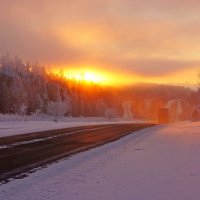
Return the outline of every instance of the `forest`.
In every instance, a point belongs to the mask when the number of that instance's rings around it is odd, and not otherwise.
[[[94,83],[85,83],[74,80],[68,80],[62,76],[62,72],[58,75],[52,74],[47,72],[46,67],[37,63],[33,64],[29,62],[24,63],[20,58],[12,58],[8,55],[0,57],[0,113],[25,114],[30,115],[33,113],[43,113],[52,115],[53,114],[76,117],[79,116],[101,116],[114,109],[113,102],[114,95],[110,93],[110,91]]]
[[[21,59],[17,57],[13,58],[7,54],[0,57],[0,114],[9,114],[30,115],[34,113],[60,116],[83,117],[123,117],[123,109],[122,104],[126,101],[132,101],[132,108],[135,118],[150,119],[155,119],[158,108],[164,106],[169,101],[175,99],[183,99],[186,104],[196,105],[197,93],[189,88],[178,86],[174,86],[154,84],[137,84],[126,87],[112,86],[107,87],[93,82],[78,81],[74,79],[68,79],[63,76],[62,71],[58,74],[53,74],[49,72],[47,67],[37,63],[25,62]]]

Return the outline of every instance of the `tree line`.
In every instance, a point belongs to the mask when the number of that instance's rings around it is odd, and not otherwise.
[[[16,57],[14,58],[8,55],[0,56],[0,113],[4,114],[8,113],[13,114],[17,114],[30,115],[34,113],[40,113],[58,116],[70,116],[74,117],[85,116],[83,117],[97,116],[114,115],[115,111],[114,96],[109,89],[104,88],[97,84],[93,83],[84,83],[76,80],[66,79],[61,73],[57,75],[48,72],[46,67],[37,63],[24,62],[20,59]]]
[[[177,86],[173,86],[154,84],[139,84],[126,87],[117,88],[103,87],[101,85],[91,82],[91,83],[65,78],[62,72],[56,75],[48,72],[46,66],[37,63],[25,62],[16,57],[14,58],[8,55],[4,55],[0,57],[0,113],[5,114],[11,114],[30,115],[34,113],[52,115],[56,118],[60,116],[85,117],[106,117],[110,118],[124,115],[122,104],[126,101],[132,101],[132,110],[134,118],[155,119],[159,108],[165,106],[168,101],[175,99],[181,99],[192,108],[194,105],[198,105],[199,103],[198,93],[188,88]]]

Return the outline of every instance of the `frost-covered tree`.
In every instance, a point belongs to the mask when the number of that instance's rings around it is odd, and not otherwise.
[[[111,120],[116,117],[116,112],[114,108],[108,107],[110,108],[106,108],[105,113],[105,117],[109,119],[110,120]]]
[[[25,63],[17,57],[13,58],[7,54],[0,57],[0,113],[24,114],[24,112],[29,115],[36,113],[50,114],[56,116],[64,115],[76,117],[82,116],[86,117],[99,116],[104,116],[106,112],[110,119],[111,118],[120,112],[122,102],[124,102],[123,96],[125,96],[124,91],[116,90],[110,88],[102,87],[94,83],[90,83],[82,82],[65,78],[63,72],[62,72],[57,75],[47,72],[46,67],[37,63],[25,62]],[[137,95],[143,98],[143,94],[151,93],[151,95],[158,95],[154,90],[148,90],[144,92],[139,88],[142,94]],[[108,108],[113,108],[115,114],[111,114]],[[129,96],[133,95],[127,89]],[[164,96],[165,92],[159,94],[160,96]],[[178,91],[172,92],[172,93],[177,95]],[[133,91],[137,91],[135,87]]]
[[[70,108],[69,102],[65,101],[52,102],[52,101],[48,103],[47,109],[47,113],[51,115],[52,116],[53,116],[54,121],[56,121],[57,122],[59,117],[63,117],[64,116],[69,112]]]

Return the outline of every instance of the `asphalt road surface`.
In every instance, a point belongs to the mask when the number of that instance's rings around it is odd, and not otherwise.
[[[46,164],[71,155],[109,142],[114,141],[124,136],[135,132],[136,131],[149,127],[154,126],[154,124],[112,124],[108,125],[97,125],[80,127],[70,128],[40,132],[6,137],[0,137],[0,182],[4,182],[8,179],[32,169]]]

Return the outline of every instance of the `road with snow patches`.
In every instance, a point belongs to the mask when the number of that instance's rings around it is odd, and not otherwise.
[[[100,125],[96,125],[80,127],[69,128],[39,132],[27,134],[24,134],[0,138],[0,182],[5,182],[11,178],[15,178],[20,176],[20,174],[31,171],[35,168],[39,167],[79,152],[87,150],[106,143],[114,141],[122,137],[148,127],[154,126],[155,124],[148,123],[150,124],[120,124]]]

